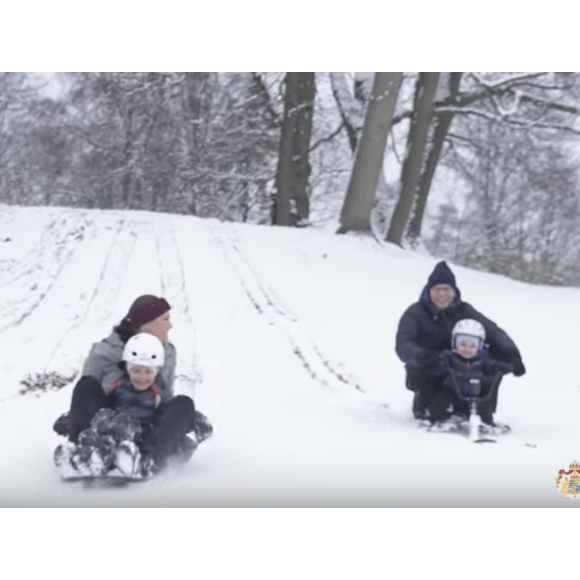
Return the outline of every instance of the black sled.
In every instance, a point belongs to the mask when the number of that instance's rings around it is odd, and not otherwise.
[[[65,483],[77,484],[81,484],[83,488],[88,488],[92,489],[99,488],[123,488],[135,483],[139,483],[150,480],[154,476],[142,477],[130,477],[119,475],[111,475],[105,474],[98,476],[92,476],[74,475],[61,477],[61,481]]]

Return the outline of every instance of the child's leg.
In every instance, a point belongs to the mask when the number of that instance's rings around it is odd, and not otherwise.
[[[96,433],[100,439],[111,443],[107,449],[111,449],[112,455],[106,457],[108,468],[116,468],[125,476],[132,477],[140,471],[140,454],[137,444],[142,434],[141,422],[128,412],[117,412],[112,409],[100,409],[92,420],[90,429]]]
[[[84,471],[96,476],[105,474],[113,465],[116,443],[112,437],[105,435],[101,435],[92,428],[87,428],[80,433],[78,437],[78,441],[74,455],[74,464],[80,471]]]
[[[493,414],[495,413],[497,404],[497,395],[500,379],[493,382],[491,379],[485,382],[482,389],[482,398],[486,399],[478,404],[478,414],[480,415],[482,422],[493,426]]]
[[[123,472],[127,475],[131,475],[134,469],[133,464],[138,461],[138,454],[135,442],[141,432],[141,426],[138,420],[129,414],[125,413],[119,413],[109,408],[101,408],[92,418],[90,427],[80,433],[78,439],[77,454],[81,462],[96,474],[105,474],[119,462],[119,455],[124,457],[128,454],[128,458],[124,463]],[[130,468],[126,468],[129,461]]]
[[[496,379],[494,391],[491,397],[490,401],[491,413],[495,413],[497,409],[498,393],[500,385],[503,379],[503,376],[501,376]]]
[[[470,407],[468,402],[455,397],[454,408],[454,414],[458,415],[466,419],[470,416]]]

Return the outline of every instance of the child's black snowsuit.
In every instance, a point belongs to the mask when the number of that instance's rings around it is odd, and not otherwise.
[[[442,389],[433,396],[427,410],[429,420],[433,422],[445,421],[450,418],[452,414],[469,417],[469,402],[459,397],[458,392],[465,398],[474,397],[482,400],[478,405],[478,412],[483,422],[493,426],[493,416],[497,387],[500,379],[503,375],[513,372],[513,365],[501,362],[491,358],[484,348],[473,359],[466,359],[454,351],[443,351],[439,358],[439,365],[435,374],[444,378]]]
[[[135,434],[132,440],[139,446],[142,454],[150,456],[156,465],[162,466],[171,455],[179,454],[185,436],[195,430],[195,407],[192,399],[184,395],[180,395],[172,397],[155,385],[144,391],[137,391],[128,380],[114,384],[108,396],[110,408],[117,413],[126,415],[132,419],[131,424],[139,423],[140,429],[135,429]]]
[[[140,446],[157,456],[158,447],[171,448],[170,440],[177,439],[184,436],[188,433],[195,432],[195,436],[200,443],[211,434],[212,429],[207,418],[196,410],[192,399],[184,395],[170,396],[167,391],[155,385],[145,391],[137,391],[128,380],[114,384],[108,396],[108,406],[118,413],[123,413],[132,417],[139,421],[142,429],[141,442]]]
[[[156,384],[144,391],[139,391],[135,389],[129,380],[125,380],[113,383],[111,390],[108,396],[109,407],[120,413],[126,413],[134,417],[144,424],[149,423],[154,420],[155,416],[163,411],[173,398],[166,390],[161,390]]]

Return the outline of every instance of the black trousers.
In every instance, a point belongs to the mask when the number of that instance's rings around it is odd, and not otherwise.
[[[468,404],[456,396],[452,389],[445,385],[446,377],[434,375],[419,368],[407,369],[406,388],[414,392],[413,413],[416,418],[420,418],[428,414],[432,420],[444,420],[450,416],[452,412],[444,411],[452,404],[455,413],[469,414]],[[482,404],[480,414],[487,417],[492,417],[497,408],[499,386],[501,382],[501,377],[496,383],[494,390],[489,400]]]
[[[424,418],[431,402],[435,395],[443,390],[443,381],[444,377],[435,376],[419,368],[407,368],[406,384],[406,388],[414,393],[413,404],[413,413],[416,418]]]
[[[444,421],[450,418],[452,414],[467,416],[471,413],[468,402],[459,398],[451,389],[446,388],[434,395],[429,404],[428,409],[428,418],[432,421]],[[491,398],[478,404],[477,411],[484,423],[491,423],[493,420],[493,415]]]
[[[168,404],[155,418],[153,422],[144,430],[139,446],[142,453],[150,455],[157,464],[162,464],[171,456],[180,453],[185,436],[196,428],[196,414],[194,402],[191,398],[184,395],[176,395]]]
[[[109,403],[107,397],[101,384],[98,380],[90,376],[84,376],[78,381],[73,390],[70,408],[67,421],[68,425],[68,436],[71,442],[77,443],[78,435],[85,429],[89,427],[94,416],[100,409],[109,407]]]
[[[142,451],[151,455],[157,461],[163,461],[179,450],[185,436],[196,428],[196,409],[192,399],[184,395],[179,395],[174,397],[160,413],[143,430],[141,438],[137,442]],[[67,436],[71,442],[77,443],[79,434],[85,429],[91,426],[91,421],[100,409],[110,407],[109,401],[99,381],[92,377],[86,375],[78,381],[73,390],[69,412],[58,419],[53,427],[57,433]]]

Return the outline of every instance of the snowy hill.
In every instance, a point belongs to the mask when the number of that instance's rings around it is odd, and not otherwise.
[[[337,236],[320,231],[267,228],[155,213],[0,207],[0,506],[42,506],[79,505],[144,506],[489,506],[572,507],[580,505],[556,492],[557,472],[580,458],[580,376],[575,372],[580,324],[580,290],[536,287],[458,267],[454,269],[464,298],[509,331],[520,347],[529,373],[519,379],[507,376],[500,390],[498,419],[510,423],[515,431],[496,445],[474,445],[457,435],[421,433],[410,418],[411,395],[403,386],[404,371],[394,352],[394,338],[399,315],[419,294],[435,261],[362,238]],[[195,404],[214,422],[215,437],[203,444],[187,466],[130,489],[89,491],[63,486],[52,467],[52,452],[59,439],[50,429],[56,417],[68,407],[72,386],[42,395],[19,395],[20,381],[30,374],[54,371],[73,377],[92,343],[106,335],[138,294],[161,293],[172,305],[172,339],[179,351],[179,374],[191,377],[200,372]]]

